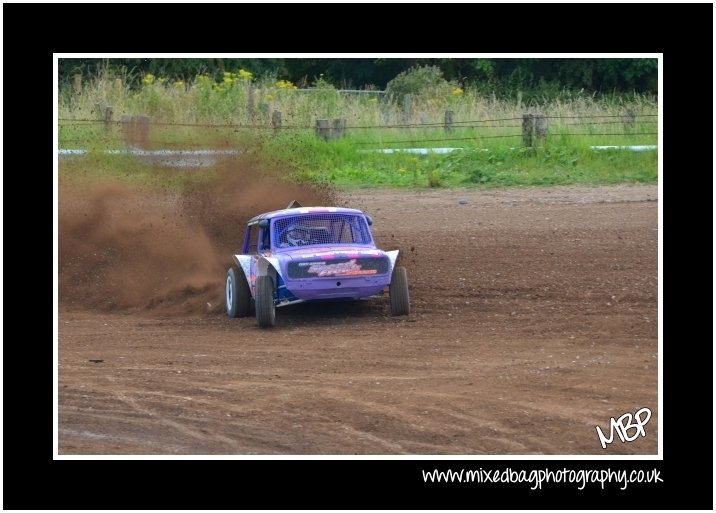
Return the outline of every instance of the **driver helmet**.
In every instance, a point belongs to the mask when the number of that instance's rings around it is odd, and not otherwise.
[[[287,239],[288,243],[292,246],[305,245],[309,244],[310,240],[310,228],[304,224],[300,223],[294,223],[287,231]]]

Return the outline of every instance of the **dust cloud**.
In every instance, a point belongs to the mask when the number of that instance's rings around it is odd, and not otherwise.
[[[66,308],[132,312],[147,311],[169,316],[215,313],[223,310],[224,276],[232,254],[239,252],[247,219],[260,213],[285,207],[294,198],[306,205],[336,204],[336,197],[332,190],[307,184],[290,183],[260,169],[256,161],[244,156],[225,161],[212,170],[203,169],[195,172],[210,173],[211,179],[178,192],[126,186],[111,182],[92,185],[61,182],[59,188],[59,264],[58,269],[60,305]]]

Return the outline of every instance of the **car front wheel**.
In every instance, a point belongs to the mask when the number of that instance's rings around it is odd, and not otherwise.
[[[408,315],[410,312],[410,306],[407,271],[404,267],[401,266],[394,269],[389,289],[391,313],[392,316]]]
[[[228,271],[226,276],[225,291],[226,311],[228,316],[232,318],[243,317],[248,316],[251,294],[244,273],[237,268],[232,266]]]
[[[264,328],[275,326],[275,288],[272,276],[257,276],[256,281],[256,295],[255,306],[257,323],[259,327]]]

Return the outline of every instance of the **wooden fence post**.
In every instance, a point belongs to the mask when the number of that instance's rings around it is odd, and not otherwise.
[[[282,123],[282,113],[279,111],[273,111],[272,114],[271,120],[271,124],[273,128],[273,131],[274,135],[277,135],[281,127]]]
[[[255,116],[255,89],[251,84],[248,89],[247,106],[247,112],[249,120],[253,123]],[[280,118],[280,112],[279,115]],[[273,124],[273,119],[272,122]]]
[[[339,139],[344,136],[346,123],[346,119],[342,118],[333,119],[332,135],[331,135],[332,139]]]
[[[114,93],[119,96],[122,92],[123,87],[122,83],[122,79],[118,78],[116,78],[113,83]]]
[[[108,133],[111,129],[112,120],[113,114],[113,107],[111,106],[106,106],[104,114],[104,123],[105,129]]]
[[[522,142],[524,147],[531,148],[532,146],[532,137],[534,126],[534,116],[531,114],[524,114],[522,122]]]
[[[540,144],[544,144],[548,131],[548,125],[546,117],[543,115],[534,115],[534,128],[536,137],[540,140]]]
[[[324,140],[328,140],[330,136],[330,131],[329,120],[325,119],[316,119],[316,134]]]
[[[404,121],[406,124],[411,122],[412,116],[412,94],[406,94],[404,98],[403,113]]]
[[[448,109],[445,113],[444,125],[444,129],[446,132],[450,132],[452,130],[453,126],[453,118],[454,112],[449,110]]]
[[[74,92],[78,95],[82,93],[82,75],[80,74],[75,74],[73,78],[73,84]]]
[[[628,132],[632,130],[635,126],[636,112],[631,108],[626,108],[622,117],[622,121],[624,125],[624,129]]]

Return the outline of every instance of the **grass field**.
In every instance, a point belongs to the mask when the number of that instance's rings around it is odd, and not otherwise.
[[[652,182],[657,180],[658,159],[655,151],[637,152],[618,150],[594,151],[594,145],[656,145],[659,113],[655,98],[640,95],[605,97],[565,91],[559,96],[524,103],[482,96],[469,88],[421,92],[406,102],[392,102],[376,93],[344,94],[325,83],[310,91],[298,91],[290,82],[266,79],[256,82],[246,70],[226,74],[220,82],[201,75],[189,84],[145,75],[141,88],[130,91],[121,77],[98,75],[78,92],[68,88],[59,91],[59,147],[90,149],[90,156],[60,161],[62,177],[72,161],[72,177],[113,176],[121,181],[176,186],[202,179],[186,169],[158,174],[132,156],[107,156],[103,150],[136,147],[148,149],[183,149],[230,148],[250,152],[262,165],[296,179],[327,183],[342,187],[481,187],[583,183]],[[522,122],[524,114],[544,115],[548,132],[545,140],[535,140],[533,149],[522,146]],[[345,119],[346,131],[341,139],[324,141],[315,134],[316,119]],[[130,132],[121,121],[126,116],[147,116],[152,119],[148,131],[137,137],[137,128]],[[377,149],[442,148],[460,148],[452,153],[419,155],[410,152],[378,153]],[[281,129],[273,130],[271,122],[274,112],[281,112]],[[446,110],[452,112],[453,126],[445,129]],[[108,106],[112,108],[112,122],[103,123]]]

